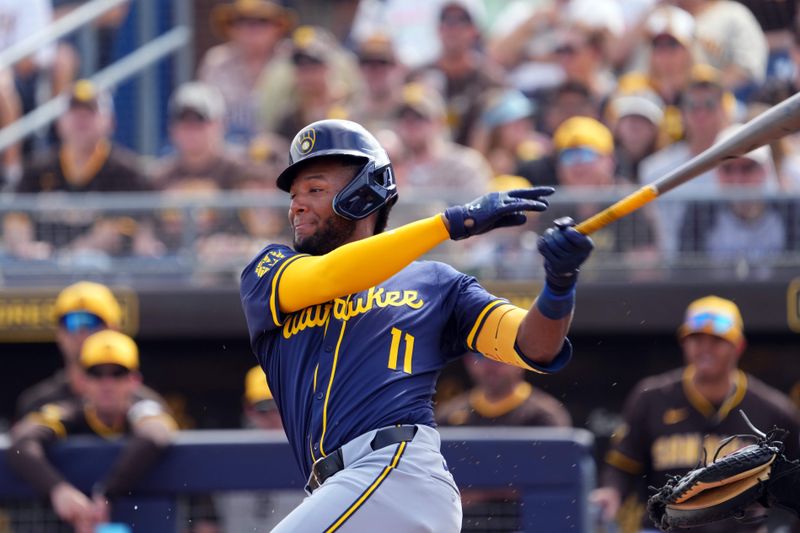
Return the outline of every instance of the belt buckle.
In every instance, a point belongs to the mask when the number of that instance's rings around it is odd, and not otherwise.
[[[318,474],[317,467],[318,463],[324,459],[324,457],[320,457],[312,463],[311,474],[308,483],[309,488],[312,492],[318,488],[323,483],[320,479]]]

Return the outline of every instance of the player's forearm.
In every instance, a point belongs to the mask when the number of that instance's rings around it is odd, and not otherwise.
[[[10,467],[42,496],[47,496],[55,486],[64,481],[63,476],[48,462],[42,443],[33,438],[27,437],[12,441],[7,454],[7,460]]]
[[[109,497],[124,495],[133,488],[142,476],[146,474],[161,456],[167,446],[146,437],[136,435],[131,437],[115,463],[111,471],[104,481],[94,487],[94,492]]]
[[[347,244],[321,256],[306,256],[294,261],[285,268],[279,288],[280,309],[284,312],[293,312],[373,287],[393,276],[409,264],[450,237],[442,215],[436,215],[369,238]]]
[[[520,324],[516,340],[518,348],[523,352],[526,357],[538,364],[545,365],[551,363],[561,350],[572,319],[572,312],[559,319],[552,319],[544,316],[534,303]]]

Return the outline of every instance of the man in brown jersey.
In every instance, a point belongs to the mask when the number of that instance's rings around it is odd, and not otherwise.
[[[108,522],[110,511],[109,502],[128,493],[143,475],[153,467],[172,439],[177,424],[157,401],[137,397],[136,393],[141,384],[138,349],[134,341],[126,335],[106,328],[89,336],[81,346],[79,364],[85,375],[85,384],[80,399],[48,404],[26,416],[12,428],[7,460],[10,466],[41,495],[48,497],[56,514],[74,527],[77,533],[91,533],[99,523]],[[105,477],[94,485],[91,495],[85,494],[69,482],[50,462],[44,451],[52,442],[74,435],[93,435],[112,440],[124,435],[128,437],[126,445]]]
[[[691,303],[687,308],[684,321],[678,330],[678,338],[684,354],[685,366],[641,381],[628,396],[623,412],[623,424],[614,432],[601,477],[602,486],[592,494],[592,500],[600,506],[607,521],[617,515],[623,501],[643,503],[648,495],[647,486],[662,486],[669,475],[681,475],[714,457],[721,440],[731,435],[752,434],[738,410],[743,410],[756,427],[767,430],[775,426],[789,431],[785,440],[787,457],[798,457],[800,417],[788,397],[738,368],[738,364],[746,345],[741,314],[735,302],[714,296],[707,296]],[[624,507],[633,513],[619,518],[624,531],[657,531],[642,508],[633,503]],[[748,525],[728,520],[693,529],[694,533],[739,532],[759,532],[758,525]],[[720,451],[720,456],[729,453],[751,442],[737,437]]]
[[[474,388],[438,406],[436,410],[437,424],[449,426],[553,426],[568,427],[572,425],[570,415],[562,403],[548,393],[534,387],[524,380],[524,369],[498,363],[473,352],[464,357],[464,363],[471,378],[475,384]]]

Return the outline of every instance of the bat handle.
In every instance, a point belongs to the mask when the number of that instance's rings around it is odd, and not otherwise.
[[[615,221],[640,208],[656,198],[659,194],[658,190],[652,185],[647,185],[622,199],[607,208],[575,226],[576,230],[585,235],[589,235]]]

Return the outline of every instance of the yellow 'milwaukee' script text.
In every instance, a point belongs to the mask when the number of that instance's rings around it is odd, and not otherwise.
[[[290,315],[286,320],[283,326],[283,337],[287,339],[293,335],[308,328],[321,327],[326,324],[332,311],[334,318],[345,321],[353,317],[366,313],[375,308],[398,307],[407,306],[413,309],[420,309],[424,304],[415,290],[387,291],[382,288],[371,287],[364,296],[363,294],[351,299],[337,298],[330,302],[309,307]]]

